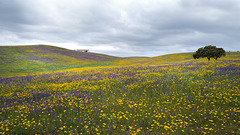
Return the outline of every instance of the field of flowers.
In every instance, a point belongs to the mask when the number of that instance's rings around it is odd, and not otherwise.
[[[110,66],[78,68],[52,72],[42,72],[31,74],[27,73],[20,76],[5,76],[0,77],[0,134],[110,134],[200,134],[240,134],[240,53],[230,53],[224,58],[217,60],[207,61],[207,59],[192,60],[190,53],[169,55],[151,58],[135,58],[116,60],[112,63],[118,64],[118,66]],[[173,62],[178,58],[179,62]]]
[[[207,61],[202,59],[181,63],[174,63],[153,65],[129,66],[102,68],[91,68],[84,70],[80,70],[76,69],[67,71],[15,77],[1,77],[0,82],[0,134],[239,134],[240,128],[240,60],[231,60]]]

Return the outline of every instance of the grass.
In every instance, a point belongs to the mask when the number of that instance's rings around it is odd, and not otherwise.
[[[191,60],[191,53],[166,55],[152,58],[127,58],[115,59],[94,67],[75,68],[50,71],[38,72],[33,74],[23,73],[19,76],[5,76],[0,79],[0,134],[110,134],[200,134],[239,134],[240,130],[240,58],[239,60],[240,53],[230,52],[227,56],[218,60],[207,61],[207,59]]]

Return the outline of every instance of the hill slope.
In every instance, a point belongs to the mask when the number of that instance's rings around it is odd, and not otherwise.
[[[66,49],[52,46],[44,45],[37,45],[33,46],[2,46],[0,47],[0,51],[1,55],[4,55],[13,60],[8,62],[11,62],[15,60],[25,60],[30,62],[31,61],[41,61],[47,63],[59,62],[63,62],[63,61],[68,63],[71,62],[79,63],[80,62],[91,62],[102,61],[113,60],[117,58],[117,57],[110,56],[101,54],[86,52],[80,52]],[[4,57],[1,57],[2,60],[5,60]]]
[[[62,69],[75,68],[90,66],[109,64],[105,62],[119,59],[121,58],[101,54],[86,52],[79,52],[62,48],[52,46],[44,45],[35,45],[33,46],[1,46],[0,49],[0,74],[2,75],[6,75],[9,73],[28,73],[40,71],[53,71]]]

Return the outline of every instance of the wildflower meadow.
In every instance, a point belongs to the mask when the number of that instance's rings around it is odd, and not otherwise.
[[[209,61],[206,59],[194,60],[186,57],[191,56],[191,54],[175,54],[168,56],[163,56],[152,58],[134,58],[130,59],[113,60],[114,65],[65,69],[55,71],[27,73],[0,77],[0,134],[97,134],[105,134],[109,135],[120,134],[200,134],[240,134],[240,53],[232,53],[223,58],[216,60]],[[182,57],[182,61],[173,61]],[[167,62],[162,60],[167,58]]]

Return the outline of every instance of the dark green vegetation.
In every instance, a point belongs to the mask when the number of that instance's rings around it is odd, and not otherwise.
[[[196,59],[201,58],[199,57],[203,58],[207,57],[209,61],[211,57],[212,58],[213,58],[217,60],[219,58],[226,55],[225,50],[222,48],[216,48],[216,46],[214,46],[208,45],[210,46],[205,46],[203,49],[203,47],[198,49],[193,55],[193,58]]]

